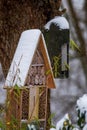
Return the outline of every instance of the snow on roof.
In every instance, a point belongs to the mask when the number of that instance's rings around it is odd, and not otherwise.
[[[85,94],[77,100],[77,110],[80,110],[80,114],[84,113],[85,111],[86,113],[85,117],[86,119],[86,124],[87,122],[87,94]]]
[[[51,20],[43,27],[48,30],[50,29],[50,25],[53,23],[59,27],[59,29],[69,29],[69,24],[65,18],[66,17],[60,16],[55,16],[57,17],[53,17],[55,18]]]
[[[5,86],[15,86],[17,84],[19,86],[24,86],[26,76],[27,76],[28,71],[33,59],[34,54],[39,42],[40,38],[41,35],[42,37],[44,46],[47,56],[49,64],[50,64],[50,63],[46,47],[44,39],[42,34],[40,30],[36,29],[31,29],[33,30],[28,30],[23,32],[20,38],[15,54],[10,68],[6,79]]]

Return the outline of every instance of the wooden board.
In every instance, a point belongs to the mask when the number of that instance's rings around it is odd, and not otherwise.
[[[39,88],[37,87],[32,87],[34,88],[30,88],[30,96],[29,100],[30,98],[29,103],[29,120],[34,120],[32,119],[38,118],[38,111],[39,107],[38,109],[39,105]]]
[[[55,88],[55,85],[54,78],[51,66],[49,56],[48,58],[48,53],[46,52],[45,47],[43,44],[43,41],[41,36],[40,41],[39,48],[42,54],[44,59],[44,63],[46,68],[47,80],[47,87],[50,88]],[[48,63],[48,61],[49,61],[49,62]]]
[[[18,130],[20,128],[21,116],[21,93],[20,91],[20,95],[18,95],[15,89],[10,89],[8,90],[7,91],[7,104],[6,119],[6,124],[10,123],[9,124],[8,126],[7,124],[7,129],[10,130],[12,130],[12,128],[16,127],[15,130]]]

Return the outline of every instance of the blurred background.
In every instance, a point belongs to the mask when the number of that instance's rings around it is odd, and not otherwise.
[[[87,17],[87,1],[85,0],[62,0],[62,8],[66,8],[67,10],[64,16],[68,19],[70,27],[70,39],[72,39],[76,42],[79,47],[81,51],[80,53],[76,50],[72,50],[70,49],[70,69],[69,78],[67,79],[55,79],[56,85],[57,85],[57,89],[56,90],[52,90],[51,95],[52,112],[56,113],[56,117],[55,115],[54,122],[56,122],[63,117],[65,113],[69,113],[72,120],[74,123],[76,120],[76,112],[75,107],[77,99],[85,93],[87,93]]]

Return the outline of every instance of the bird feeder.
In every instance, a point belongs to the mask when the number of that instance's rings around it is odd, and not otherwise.
[[[58,16],[51,20],[45,25],[44,34],[47,46],[48,52],[50,57],[51,63],[53,69],[54,77],[57,78],[65,78],[66,76],[66,79],[69,75],[69,25],[66,19],[63,17]]]
[[[53,74],[49,58],[48,53],[46,47],[44,38],[40,30],[34,29],[36,30],[28,30],[22,33],[21,37],[19,41],[18,46],[15,53],[11,66],[8,73],[5,84],[5,88],[7,89],[7,99],[8,99],[10,103],[8,106],[6,116],[6,120],[7,122],[11,122],[11,120],[15,118],[19,124],[18,126],[17,126],[14,121],[14,125],[16,125],[16,130],[19,130],[25,121],[28,124],[38,119],[40,123],[40,128],[45,130],[49,130],[47,123],[48,118],[48,114],[49,110],[48,109],[49,101],[48,97],[49,93],[49,89],[54,88],[55,88],[55,84],[53,76]],[[14,128],[9,125],[9,130],[13,130]]]

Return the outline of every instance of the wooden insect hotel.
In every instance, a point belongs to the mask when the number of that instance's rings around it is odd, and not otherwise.
[[[54,88],[55,88],[55,84],[51,66],[44,38],[40,30],[36,29],[31,29],[33,30],[28,30],[23,32],[20,39],[10,68],[6,79],[5,86],[4,86],[7,90],[7,107],[6,118],[7,126],[8,130],[12,130],[15,128],[16,130],[20,130],[22,123],[26,122],[27,123],[28,123],[36,119],[38,119],[40,123],[40,128],[42,128],[44,130],[48,130],[47,126],[48,114],[48,93],[49,89]],[[13,124],[13,125],[10,124],[14,123]]]

